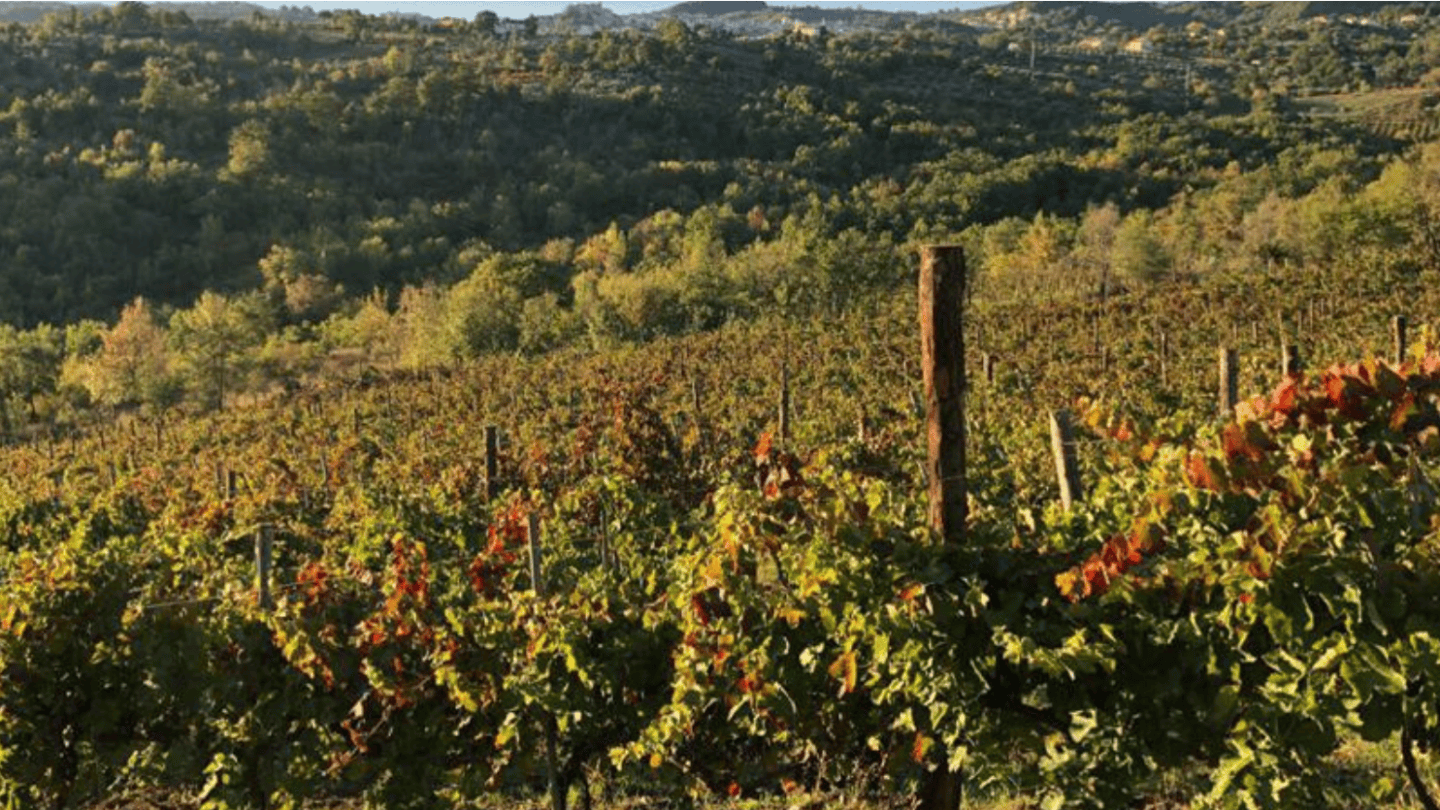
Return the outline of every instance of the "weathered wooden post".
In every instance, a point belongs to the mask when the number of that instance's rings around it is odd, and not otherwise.
[[[1074,503],[1083,501],[1084,497],[1075,444],[1073,423],[1070,412],[1064,409],[1050,412],[1050,426],[1052,450],[1054,457],[1062,505],[1068,512]]]
[[[1235,406],[1238,402],[1238,353],[1236,349],[1223,347],[1219,351],[1219,414],[1221,418],[1227,420],[1233,418]]]
[[[485,450],[485,487],[487,502],[492,501],[499,495],[498,466],[498,428],[493,425],[488,425],[484,428]]]
[[[778,438],[782,447],[788,447],[790,435],[790,409],[791,399],[789,363],[787,358],[782,364],[778,410]]]
[[[599,505],[600,535],[598,546],[599,557],[602,570],[608,571],[612,569],[611,552],[608,528],[608,516],[605,504],[603,502]]]
[[[1298,376],[1301,372],[1302,366],[1300,354],[1297,346],[1293,344],[1286,344],[1282,346],[1281,361],[1281,368],[1282,376],[1287,377]]]
[[[545,584],[543,576],[542,545],[542,539],[538,514],[532,511],[527,516],[527,539],[532,587],[537,596],[545,596]]]
[[[273,606],[270,591],[270,578],[273,555],[273,526],[269,524],[263,524],[257,531],[255,535],[255,554],[258,602],[259,607],[263,610],[270,610]]]
[[[957,246],[928,246],[921,249],[919,294],[923,376],[927,433],[927,478],[930,525],[944,542],[961,542],[964,538],[967,513],[966,462],[964,403],[966,391],[964,360],[963,311],[966,268],[962,249]]]
[[[1393,342],[1394,362],[1397,367],[1405,362],[1405,358],[1407,351],[1407,335],[1408,325],[1406,315],[1397,315],[1392,318],[1391,328]]]
[[[1169,344],[1168,331],[1161,330],[1159,337],[1159,365],[1161,386],[1168,389],[1168,366]]]
[[[539,716],[544,738],[547,784],[553,810],[563,810],[567,805],[567,782],[561,777],[558,724],[554,715],[547,710],[540,709]],[[532,510],[527,516],[526,526],[532,588],[537,598],[544,598],[546,594],[542,556],[542,540],[539,515]]]
[[[966,388],[963,310],[966,283],[964,253],[959,246],[924,246],[920,252],[919,309],[927,441],[926,466],[930,525],[943,543],[962,543],[964,539],[967,514],[966,441],[964,403]],[[949,769],[945,752],[940,751],[940,767],[928,776],[920,789],[920,810],[957,810],[961,799],[962,775]]]

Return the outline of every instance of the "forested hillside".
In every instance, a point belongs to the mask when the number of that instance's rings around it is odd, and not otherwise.
[[[194,20],[180,7],[124,3],[5,26],[0,37],[0,310],[7,423],[61,419],[85,403],[220,406],[230,394],[259,391],[341,365],[421,368],[498,352],[534,353],[569,344],[600,346],[704,329],[769,311],[834,310],[903,282],[907,245],[956,237],[994,257],[1026,248],[1040,276],[997,261],[1026,279],[996,289],[1074,282],[1097,258],[1055,263],[1117,239],[1116,284],[1201,273],[1209,262],[1270,262],[1315,245],[1256,245],[1258,229],[1231,227],[1312,193],[1333,194],[1371,182],[1429,128],[1434,96],[1425,88],[1440,49],[1427,7],[1383,6],[1333,9],[1191,3],[1148,15],[1084,5],[1005,6],[959,15],[837,15],[829,24],[790,22],[775,9],[722,15],[619,17],[578,6],[555,18],[420,21],[326,12],[303,24],[255,13],[242,20]],[[1385,100],[1356,104],[1402,85],[1406,127],[1390,126]],[[736,21],[765,18],[773,35],[735,34]],[[1300,89],[1320,85],[1329,95],[1311,102]]]

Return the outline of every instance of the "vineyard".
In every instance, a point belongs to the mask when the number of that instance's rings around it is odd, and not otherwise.
[[[1024,307],[993,303],[982,288],[966,305],[966,523],[941,535],[928,517],[925,395],[913,292],[833,319],[772,318],[606,352],[564,350],[527,363],[500,356],[432,373],[360,377],[205,416],[127,414],[3,450],[0,616],[0,791],[12,807],[67,808],[143,785],[193,790],[204,808],[289,807],[319,796],[383,807],[460,807],[493,793],[590,808],[619,786],[670,802],[843,791],[950,808],[984,795],[1021,795],[1041,807],[1298,807],[1392,801],[1420,779],[1425,752],[1440,736],[1440,357],[1423,323],[1440,305],[1429,273],[1365,256],[1325,274],[1291,270]],[[1321,763],[1346,739],[1388,740],[1398,734],[1405,762],[1389,780],[1358,786],[1329,779]],[[1068,408],[1079,430],[1062,505],[1047,415]],[[1235,349],[1239,404],[1217,419],[1216,350]],[[1410,347],[1393,357],[1393,316],[1410,319]],[[1298,347],[1287,374],[1279,347]]]

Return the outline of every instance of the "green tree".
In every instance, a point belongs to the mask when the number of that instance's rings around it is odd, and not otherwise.
[[[263,122],[251,118],[234,129],[229,135],[229,156],[224,174],[226,177],[243,180],[256,178],[269,168],[271,157],[269,130]]]
[[[206,407],[223,410],[227,396],[243,386],[246,372],[252,360],[250,350],[261,343],[267,330],[264,304],[256,295],[231,299],[207,290],[190,309],[177,311],[170,321],[171,341],[178,354],[178,361],[187,381]]]
[[[1152,215],[1144,210],[1132,213],[1122,221],[1116,232],[1112,262],[1113,270],[1119,278],[1131,284],[1147,284],[1158,280],[1169,271],[1170,262],[1162,244],[1153,231]]]
[[[493,352],[513,351],[520,341],[519,319],[522,301],[515,289],[502,282],[482,267],[466,279],[455,285],[446,296],[444,320],[449,352],[455,359],[470,358]]]
[[[499,22],[499,16],[493,11],[485,10],[477,14],[474,19],[474,28],[477,33],[483,36],[489,37],[494,36]]]

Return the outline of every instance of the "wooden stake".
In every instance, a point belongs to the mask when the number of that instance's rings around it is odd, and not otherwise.
[[[1052,450],[1054,456],[1061,499],[1064,509],[1069,510],[1076,502],[1083,501],[1084,496],[1077,458],[1071,414],[1066,410],[1057,410],[1050,413],[1050,426]]]
[[[1238,403],[1238,351],[1232,348],[1221,348],[1219,354],[1219,415],[1226,420],[1233,418],[1235,407]]]
[[[258,529],[255,536],[255,553],[258,599],[258,604],[262,610],[270,610],[273,606],[270,591],[270,577],[272,565],[273,541],[273,525],[265,524]]]
[[[1407,350],[1407,331],[1408,327],[1406,315],[1397,315],[1392,318],[1391,328],[1393,344],[1394,362],[1397,367],[1405,362]]]
[[[1281,361],[1281,368],[1282,376],[1287,377],[1297,376],[1301,373],[1302,365],[1297,345],[1291,344],[1286,344],[1282,346]]]
[[[1160,379],[1162,387],[1168,388],[1168,366],[1169,344],[1168,332],[1161,330],[1159,337],[1159,357]]]
[[[964,362],[963,310],[966,267],[962,249],[957,246],[925,246],[920,253],[920,322],[928,456],[926,468],[929,503],[929,523],[944,543],[963,542],[967,515],[966,440],[964,405],[966,382]]]
[[[788,447],[790,435],[790,407],[791,401],[789,364],[787,360],[782,363],[780,396],[778,410],[778,435],[781,447]]]
[[[485,444],[486,496],[487,501],[493,501],[499,494],[498,467],[498,428],[493,425],[487,425],[484,429]]]
[[[546,593],[545,583],[543,575],[542,548],[542,540],[538,513],[530,512],[527,516],[527,537],[529,553],[530,570],[532,581],[532,588],[538,597],[544,597]]]

